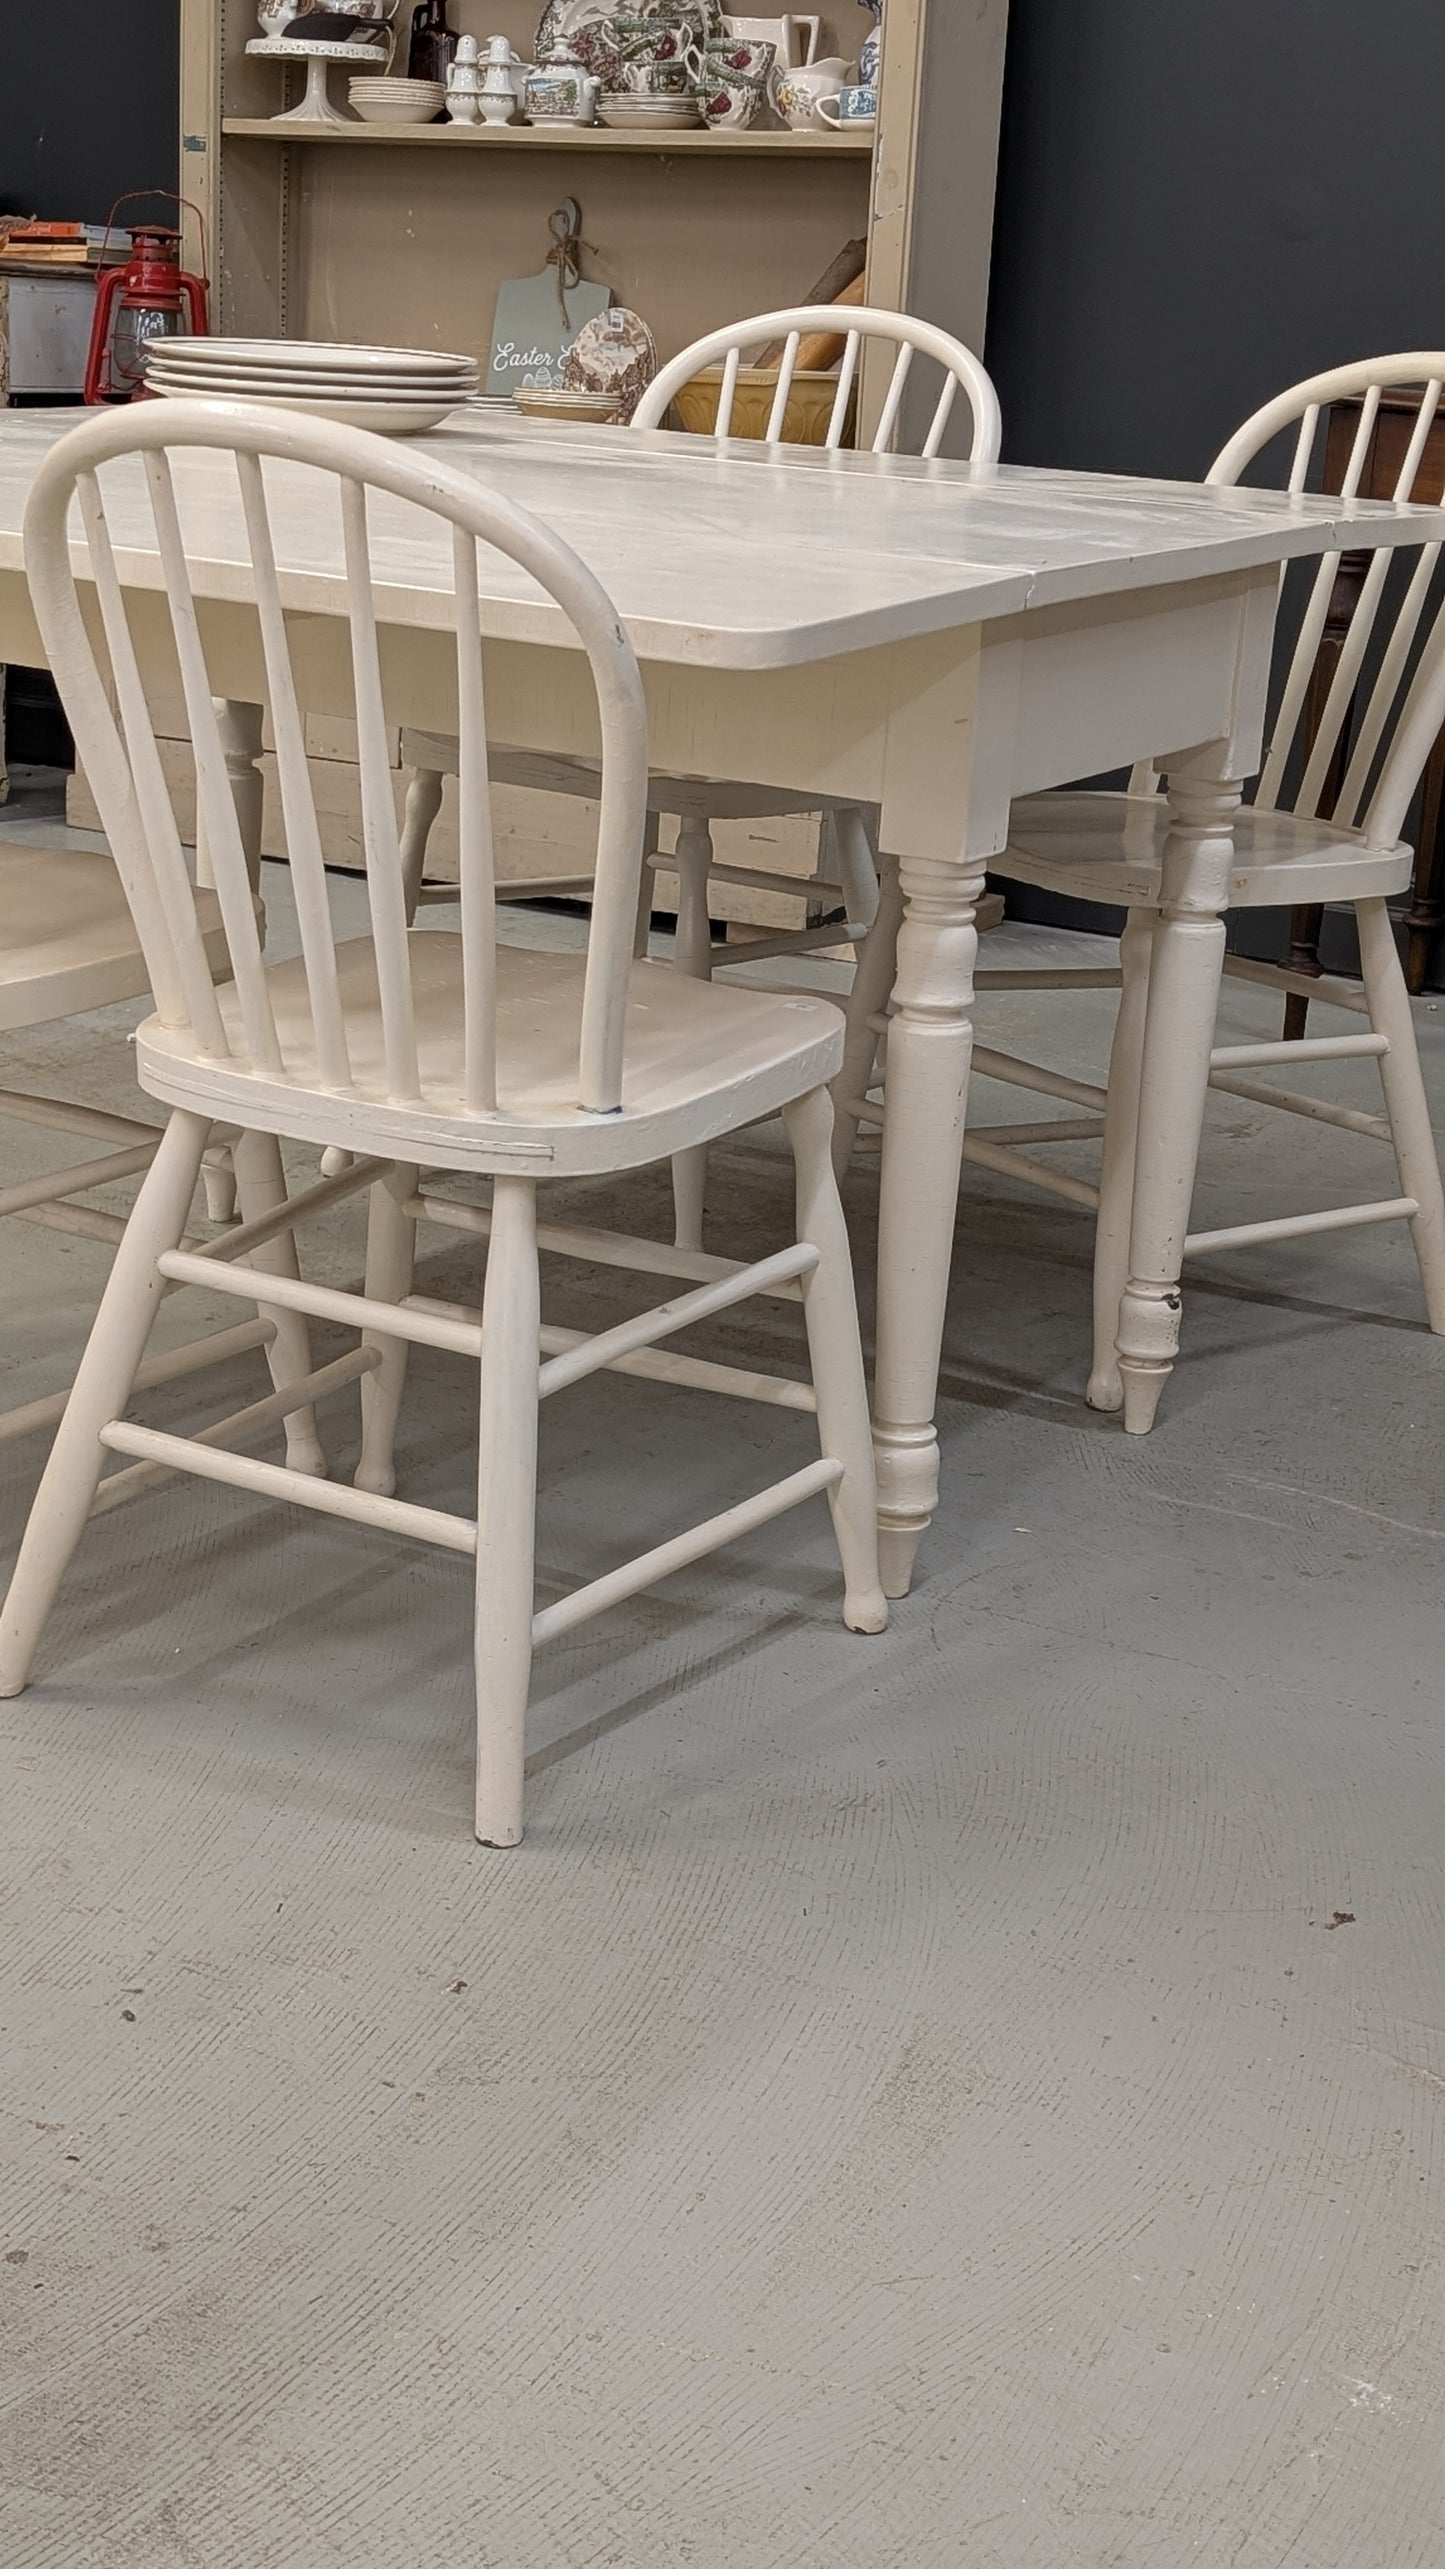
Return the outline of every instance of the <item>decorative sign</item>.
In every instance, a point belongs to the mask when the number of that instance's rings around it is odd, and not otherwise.
[[[505,394],[527,386],[562,386],[564,359],[584,324],[605,312],[612,302],[610,288],[583,282],[560,288],[557,269],[549,267],[536,276],[503,282],[498,293],[486,390],[489,395]]]
[[[486,390],[489,395],[506,394],[527,387],[558,388],[564,384],[563,361],[583,326],[610,309],[611,289],[581,281],[581,210],[576,198],[567,198],[548,219],[554,246],[540,275],[503,282],[498,293]]]

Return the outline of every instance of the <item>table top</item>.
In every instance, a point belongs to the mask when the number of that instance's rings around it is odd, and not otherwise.
[[[583,556],[611,594],[642,658],[750,670],[791,667],[1077,599],[1210,578],[1299,555],[1445,539],[1445,509],[1024,468],[755,446],[666,433],[552,426],[469,411],[408,446],[447,461],[540,515]],[[333,616],[346,608],[338,511],[319,502],[310,468],[272,460],[265,467],[287,605]],[[374,493],[371,523],[380,612],[391,623],[439,627],[449,621],[449,531]],[[197,595],[221,599],[250,595],[239,498],[229,458],[197,450],[177,459],[177,479]],[[0,573],[24,567],[20,534],[26,494],[40,459],[77,420],[74,410],[0,412]],[[483,623],[488,635],[522,642],[570,643],[570,629],[525,573],[495,553],[482,554]],[[124,577],[137,588],[161,585],[149,512],[138,469],[129,462],[106,469],[107,512]]]

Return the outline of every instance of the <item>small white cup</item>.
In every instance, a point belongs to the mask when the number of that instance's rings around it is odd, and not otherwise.
[[[876,125],[877,115],[876,91],[870,87],[855,85],[817,96],[815,104],[818,121],[834,130],[868,131]]]

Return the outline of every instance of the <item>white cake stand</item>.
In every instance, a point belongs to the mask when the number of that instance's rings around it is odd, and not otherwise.
[[[334,63],[350,63],[362,71],[386,70],[391,57],[391,46],[357,42],[298,41],[280,37],[252,39],[245,48],[249,56],[286,63],[306,62],[307,82],[304,97],[295,108],[279,113],[272,121],[350,127],[355,120],[332,105],[328,85],[329,67]]]

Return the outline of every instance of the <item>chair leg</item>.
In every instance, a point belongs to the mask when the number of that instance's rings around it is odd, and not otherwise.
[[[843,806],[829,814],[829,831],[849,924],[865,932],[872,927],[880,904],[879,860],[861,810],[855,806]]]
[[[124,1412],[165,1286],[156,1259],[178,1246],[184,1234],[210,1126],[207,1118],[177,1111],[171,1117],[131,1213],[34,1502],[0,1619],[0,1696],[15,1696],[25,1688],[47,1614],[90,1512],[107,1455],[99,1434]]]
[[[394,1449],[396,1427],[405,1388],[410,1342],[401,1336],[384,1336],[369,1333],[363,1344],[380,1350],[380,1366],[361,1378],[362,1445],[354,1486],[373,1495],[391,1497],[395,1488]],[[403,1200],[414,1192],[420,1179],[418,1169],[399,1164],[371,1188],[364,1288],[368,1299],[399,1303],[412,1288],[417,1223],[402,1210]]]
[[[206,1154],[201,1174],[205,1198],[206,1218],[213,1223],[230,1224],[236,1217],[237,1191],[233,1155],[229,1145],[218,1145]]]
[[[535,1184],[526,1178],[498,1176],[495,1183],[482,1315],[477,1557],[475,1597],[476,1763],[476,1835],[482,1843],[505,1848],[520,1843],[523,1830],[525,1730],[532,1662],[540,1313]]]
[[[650,950],[651,920],[656,891],[654,861],[658,851],[659,831],[659,815],[650,809],[645,824],[638,910],[634,936],[634,959],[640,961],[647,959]]]
[[[1367,900],[1355,904],[1364,985],[1373,1029],[1390,1045],[1379,1065],[1402,1191],[1415,1199],[1420,1210],[1410,1219],[1430,1327],[1434,1333],[1445,1333],[1445,1209],[1438,1156],[1420,1067],[1412,1012],[1390,918],[1384,900]]]
[[[245,1132],[237,1141],[234,1152],[239,1211],[243,1222],[263,1218],[285,1202],[288,1193],[277,1136],[267,1132]],[[268,1353],[268,1365],[278,1391],[313,1371],[309,1327],[305,1314],[262,1304],[260,1315],[275,1327]],[[328,1466],[318,1435],[314,1408],[307,1406],[288,1415],[284,1424],[288,1468],[312,1477],[326,1478]],[[300,1272],[294,1234],[288,1230],[250,1253],[248,1262],[258,1270],[296,1279]]]
[[[886,1629],[888,1610],[879,1575],[876,1479],[850,1247],[831,1159],[832,1109],[827,1090],[817,1090],[790,1105],[783,1116],[797,1167],[797,1238],[818,1250],[818,1265],[803,1283],[803,1302],[823,1454],[844,1464],[844,1475],[829,1494],[845,1585],[844,1620],[850,1630],[874,1634]]]
[[[885,1011],[896,975],[898,939],[903,910],[897,859],[889,859],[884,866],[876,912],[870,931],[859,947],[853,981],[846,1008],[846,1037],[842,1068],[834,1085],[833,1166],[841,1184],[856,1146],[859,1118],[848,1101],[864,1097],[872,1079],[880,1039],[869,1022]]]
[[[675,956],[676,967],[697,979],[711,979],[712,949],[708,889],[713,858],[712,832],[706,819],[683,818],[679,824],[675,854],[679,888]],[[676,1246],[693,1250],[702,1248],[708,1153],[705,1145],[677,1154],[672,1162]]]
[[[1233,781],[1209,774],[1212,751],[1167,774],[1171,824],[1162,855],[1160,906],[1154,929],[1142,1051],[1129,1278],[1121,1301],[1118,1343],[1125,1433],[1147,1434],[1178,1352],[1182,1311],[1180,1280],[1206,1102],[1225,948],[1224,924],[1240,790]]]
[[[400,863],[408,924],[415,920],[430,834],[441,808],[444,791],[444,777],[435,771],[416,769],[406,792],[400,842]]]
[[[1086,1396],[1091,1408],[1114,1413],[1122,1407],[1123,1391],[1116,1350],[1121,1300],[1129,1277],[1129,1250],[1139,1113],[1141,1062],[1155,919],[1153,910],[1131,910],[1121,940],[1122,989],[1110,1057],[1093,1278],[1093,1360]]]

